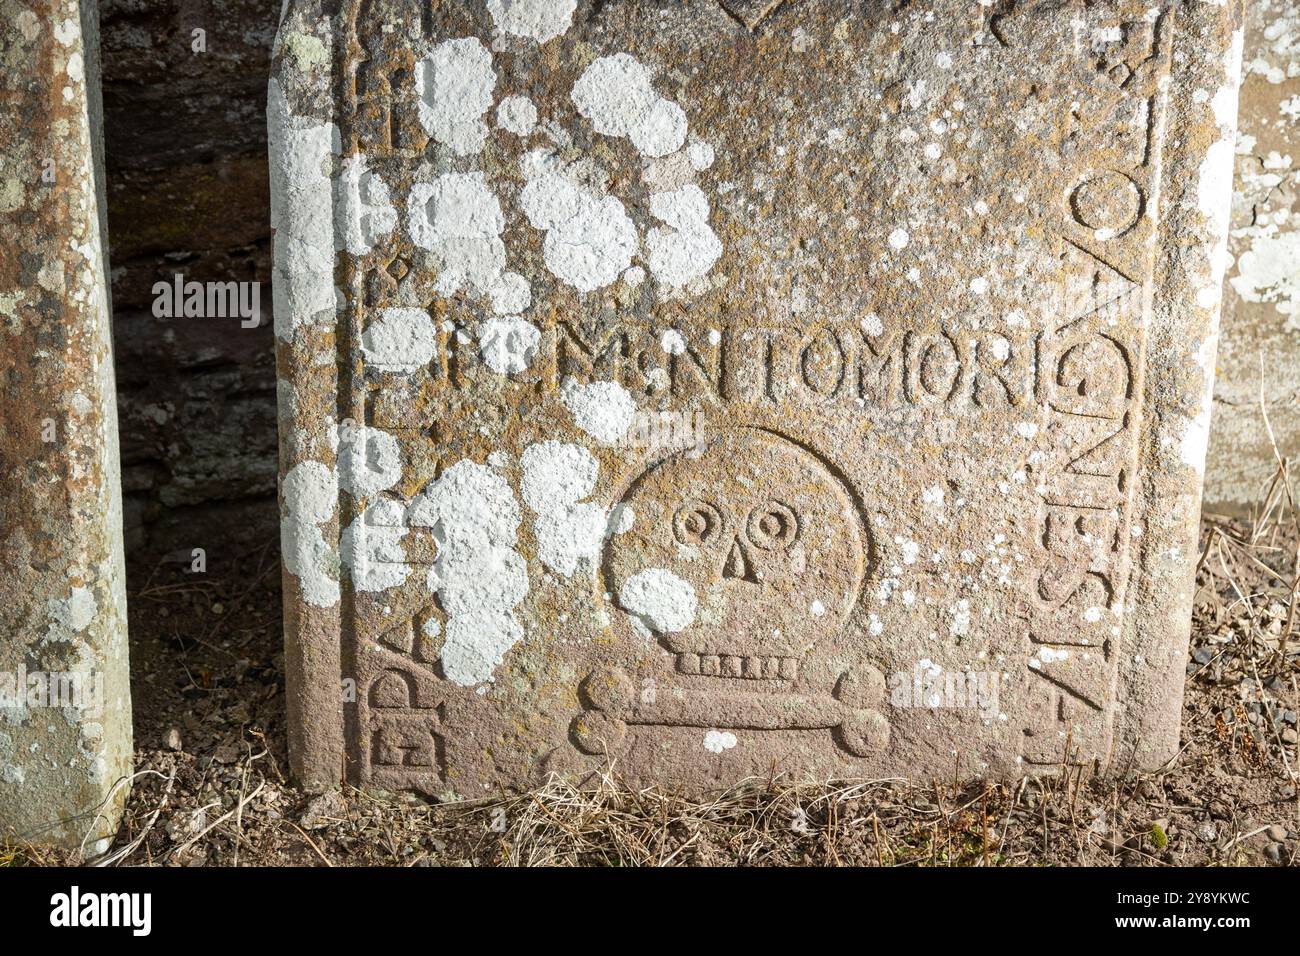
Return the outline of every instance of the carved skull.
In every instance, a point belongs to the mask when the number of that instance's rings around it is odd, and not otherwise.
[[[868,551],[866,534],[858,510],[843,482],[814,454],[766,430],[738,429],[721,433],[703,447],[680,452],[654,465],[628,488],[622,503],[631,510],[631,529],[611,537],[605,560],[606,583],[622,610],[662,636],[684,673],[756,679],[794,679],[801,659],[821,639],[835,636],[847,621],[863,580]],[[653,607],[654,602],[677,601],[672,608]]]

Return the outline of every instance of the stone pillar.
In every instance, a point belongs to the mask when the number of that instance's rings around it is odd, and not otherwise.
[[[116,828],[131,765],[132,745],[116,415],[104,221],[96,7],[93,0],[0,0],[0,230],[0,553],[0,831],[9,839],[101,849]]]
[[[411,0],[290,1],[280,28],[269,92],[291,753],[300,779],[468,796],[615,765],[629,780],[700,790],[778,771],[793,777],[1011,775],[1074,765],[1152,768],[1176,754],[1229,201],[1241,33],[1237,3],[821,2],[497,0],[436,6]]]
[[[1246,25],[1236,158],[1236,177],[1227,275],[1223,290],[1223,321],[1205,495],[1206,509],[1243,514],[1262,502],[1281,456],[1289,459],[1293,479],[1300,464],[1300,45],[1300,4],[1293,0],[1254,0],[1246,5]]]

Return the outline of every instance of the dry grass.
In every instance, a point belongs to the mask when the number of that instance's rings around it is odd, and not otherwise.
[[[1189,787],[1185,774],[1173,769],[1118,781],[1094,777],[1082,769],[1009,783],[916,786],[888,779],[803,787],[757,780],[701,801],[653,789],[631,790],[611,771],[578,784],[556,778],[532,792],[463,804],[436,805],[414,798],[356,791],[312,797],[279,788],[245,761],[236,768],[243,787],[207,799],[175,792],[196,769],[185,755],[174,755],[160,796],[144,781],[116,849],[96,865],[294,864],[299,865],[702,866],[926,866],[1251,864],[1265,862],[1260,853],[1268,821],[1297,821],[1297,802],[1279,792],[1262,800],[1235,800],[1213,808],[1205,788]],[[1213,841],[1195,838],[1201,817],[1219,821]],[[1294,864],[1297,850],[1292,838],[1283,863]]]
[[[1014,785],[918,788],[893,779],[803,787],[753,781],[701,802],[652,790],[630,790],[608,772],[580,787],[556,779],[535,792],[465,809],[456,824],[498,830],[490,862],[503,865],[541,866],[598,865],[633,866],[706,865],[1000,865],[1031,860],[1044,844],[1036,836],[1017,848],[1007,841],[1014,802],[1029,792],[1022,804],[1045,822],[1044,836],[1050,842],[1056,821],[1066,819],[1077,777],[1072,775],[1061,790],[1052,779]]]
[[[314,797],[280,788],[258,770],[254,753],[234,766],[242,787],[218,792],[187,754],[166,754],[172,773],[139,781],[117,847],[95,865],[488,865],[527,866],[824,865],[923,866],[1261,864],[1259,842],[1271,820],[1288,821],[1294,835],[1300,807],[1279,788],[1273,798],[1211,806],[1204,788],[1188,788],[1175,770],[1114,781],[1094,778],[1082,770],[1009,783],[915,786],[889,780],[807,786],[755,781],[700,802],[652,789],[630,790],[611,771],[577,786],[557,778],[530,793],[465,804],[436,805],[412,798],[354,791]],[[69,863],[71,858],[31,847],[0,849],[0,865]],[[1195,832],[1199,818],[1221,820],[1214,840],[1197,840]],[[1297,849],[1293,835],[1282,863],[1295,864]]]

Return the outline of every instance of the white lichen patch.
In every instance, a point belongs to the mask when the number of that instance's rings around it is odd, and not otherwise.
[[[342,564],[350,570],[355,588],[362,591],[377,592],[404,584],[411,572],[402,543],[406,533],[403,504],[390,499],[379,499],[343,530],[340,537],[340,557]]]
[[[445,173],[431,183],[418,183],[412,186],[409,203],[409,232],[414,243],[436,255],[440,269],[436,288],[441,295],[450,296],[463,289],[471,289],[485,296],[491,296],[502,276],[505,263],[505,247],[500,237],[504,227],[504,219],[499,200],[480,173]]]
[[[361,337],[361,349],[367,364],[387,371],[398,372],[411,372],[431,362],[438,351],[437,330],[428,311],[416,308],[389,308],[382,311],[377,319],[367,326]]]
[[[1209,335],[1201,343],[1193,358],[1194,363],[1201,369],[1204,385],[1199,391],[1200,401],[1196,416],[1187,422],[1179,448],[1179,454],[1184,464],[1203,474],[1209,440],[1213,400],[1212,376],[1214,372],[1213,360],[1217,350],[1217,336]]]
[[[499,104],[497,110],[497,123],[500,128],[521,137],[528,137],[537,125],[538,115],[535,105],[528,97],[519,95],[505,97]]]
[[[561,400],[572,415],[576,425],[590,436],[603,444],[614,444],[622,439],[632,425],[636,411],[636,404],[630,392],[618,382],[604,381],[581,384],[567,377],[561,385]]]
[[[635,523],[636,517],[633,507],[629,504],[624,503],[616,505],[611,511],[609,524],[610,534],[621,535],[631,530]]]
[[[698,600],[692,585],[667,569],[650,568],[633,575],[625,581],[619,593],[620,606],[638,619],[645,626],[656,633],[670,633],[682,631],[693,623],[698,606]]]
[[[480,354],[485,364],[497,374],[515,374],[525,371],[530,365],[534,358],[541,339],[541,332],[535,325],[519,317],[492,318],[483,323],[479,337]]]
[[[1271,231],[1254,237],[1249,248],[1238,257],[1235,274],[1229,280],[1233,288],[1242,299],[1251,302],[1273,302],[1279,313],[1287,316],[1288,327],[1300,330],[1300,231],[1279,232]]]
[[[694,142],[687,147],[687,155],[692,168],[701,172],[712,167],[716,157],[714,147],[707,142]]]
[[[81,39],[81,30],[79,20],[70,17],[54,23],[53,34],[56,40],[63,46],[72,46]]]
[[[551,156],[536,151],[525,158],[523,166],[527,182],[521,194],[522,207],[531,225],[546,232],[543,249],[546,266],[557,278],[582,292],[591,292],[615,282],[630,265],[639,245],[639,236],[621,201],[611,196],[599,196],[570,177]]]
[[[508,272],[501,275],[490,291],[492,309],[499,316],[516,316],[528,309],[531,304],[531,287],[527,279],[517,273]]]
[[[464,687],[490,680],[507,651],[523,638],[523,629],[512,613],[528,592],[527,563],[514,549],[520,517],[519,507],[507,481],[491,468],[464,460],[451,467],[413,500],[407,512],[408,526],[432,528],[438,556],[428,576],[428,587],[435,592],[447,617],[441,661],[446,678]]]
[[[304,602],[315,607],[327,608],[339,603],[340,591],[337,578],[338,556],[328,544],[320,526],[332,519],[337,503],[337,482],[334,470],[319,462],[305,461],[294,466],[286,475],[282,484],[284,509],[281,526],[283,561],[286,571],[298,578]]]
[[[558,508],[537,516],[534,527],[538,558],[551,570],[568,578],[583,568],[594,568],[599,559],[600,551],[609,529],[609,521],[607,511],[597,504],[584,502]]]
[[[685,353],[687,349],[687,344],[685,339],[681,332],[675,329],[667,329],[662,334],[660,339],[661,347],[666,354],[673,355],[681,355]]]
[[[672,192],[655,194],[651,197],[650,206],[652,214],[667,226],[651,229],[646,238],[649,268],[659,281],[671,287],[678,288],[706,275],[722,253],[722,244],[708,223],[710,211],[708,199],[700,188],[692,184]]]
[[[447,620],[442,655],[443,670],[449,680],[462,686],[469,686],[491,680],[493,672],[509,650],[524,637],[524,629],[512,613],[474,610]],[[482,567],[493,575],[504,574],[504,568],[495,565]]]
[[[706,750],[714,754],[721,754],[725,751],[734,748],[737,744],[737,739],[734,733],[728,731],[708,730],[704,736],[703,745]]]
[[[913,540],[899,536],[895,536],[895,544],[899,545],[904,565],[910,565],[915,564],[920,555],[920,545]]]
[[[954,637],[965,637],[970,633],[971,619],[971,610],[969,600],[961,599],[949,609],[950,618],[949,631]]]
[[[1042,663],[1056,663],[1064,661],[1069,658],[1069,651],[1064,648],[1055,648],[1043,646],[1038,649],[1036,660]]]
[[[654,89],[648,69],[628,53],[599,58],[588,66],[573,88],[572,98],[580,113],[590,121],[597,132],[605,135],[628,138],[642,154],[652,157],[662,157],[674,152],[684,144],[687,132],[687,118],[680,106],[660,96]]]
[[[1234,138],[1221,138],[1209,147],[1199,169],[1197,191],[1198,207],[1209,222],[1213,236],[1223,236],[1225,243],[1231,204],[1234,165],[1235,143]]]
[[[98,610],[97,602],[91,589],[81,586],[75,586],[70,589],[68,598],[50,599],[47,603],[47,610],[49,619],[46,640],[71,641],[94,621]]]
[[[344,160],[336,185],[338,196],[336,208],[336,245],[353,255],[364,255],[370,252],[376,243],[390,235],[397,224],[397,210],[392,204],[389,187],[377,173],[369,169],[365,156],[354,156]]]
[[[530,38],[541,44],[563,34],[570,27],[578,0],[487,0],[486,6],[498,31],[518,37]]]
[[[426,132],[460,156],[474,155],[483,149],[488,129],[483,117],[491,106],[496,79],[491,53],[475,38],[445,40],[416,66],[416,92],[419,99],[419,119]]]
[[[599,465],[589,451],[577,445],[552,440],[533,444],[527,448],[522,457],[523,474],[521,490],[525,503],[540,514],[558,505],[571,505],[587,497],[594,488],[599,472]]]
[[[268,91],[268,127],[272,205],[270,222],[275,234],[273,273],[274,321],[277,338],[291,340],[296,330],[315,321],[333,321],[335,305],[334,264],[335,245],[334,234],[335,213],[328,169],[339,148],[338,129],[331,123],[322,123],[291,115],[288,102],[276,80],[270,80]]]
[[[356,500],[367,499],[393,486],[400,480],[402,471],[400,447],[396,437],[380,429],[346,420],[339,424],[338,461],[338,485]]]
[[[554,441],[547,441],[528,446],[521,459],[523,471],[521,491],[525,502],[536,515],[534,529],[538,558],[550,569],[568,578],[582,567],[594,567],[608,531],[609,519],[605,509],[583,501],[594,490],[600,466],[590,452],[580,446]]]

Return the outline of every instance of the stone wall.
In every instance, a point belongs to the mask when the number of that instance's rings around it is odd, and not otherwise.
[[[277,539],[275,378],[270,323],[270,238],[264,114],[269,55],[280,4],[263,0],[103,0],[102,21],[110,240],[121,424],[122,465],[128,548],[157,557],[196,546],[238,548]],[[155,318],[152,285],[178,273],[194,281],[262,281],[262,327],[244,330],[237,319]]]

